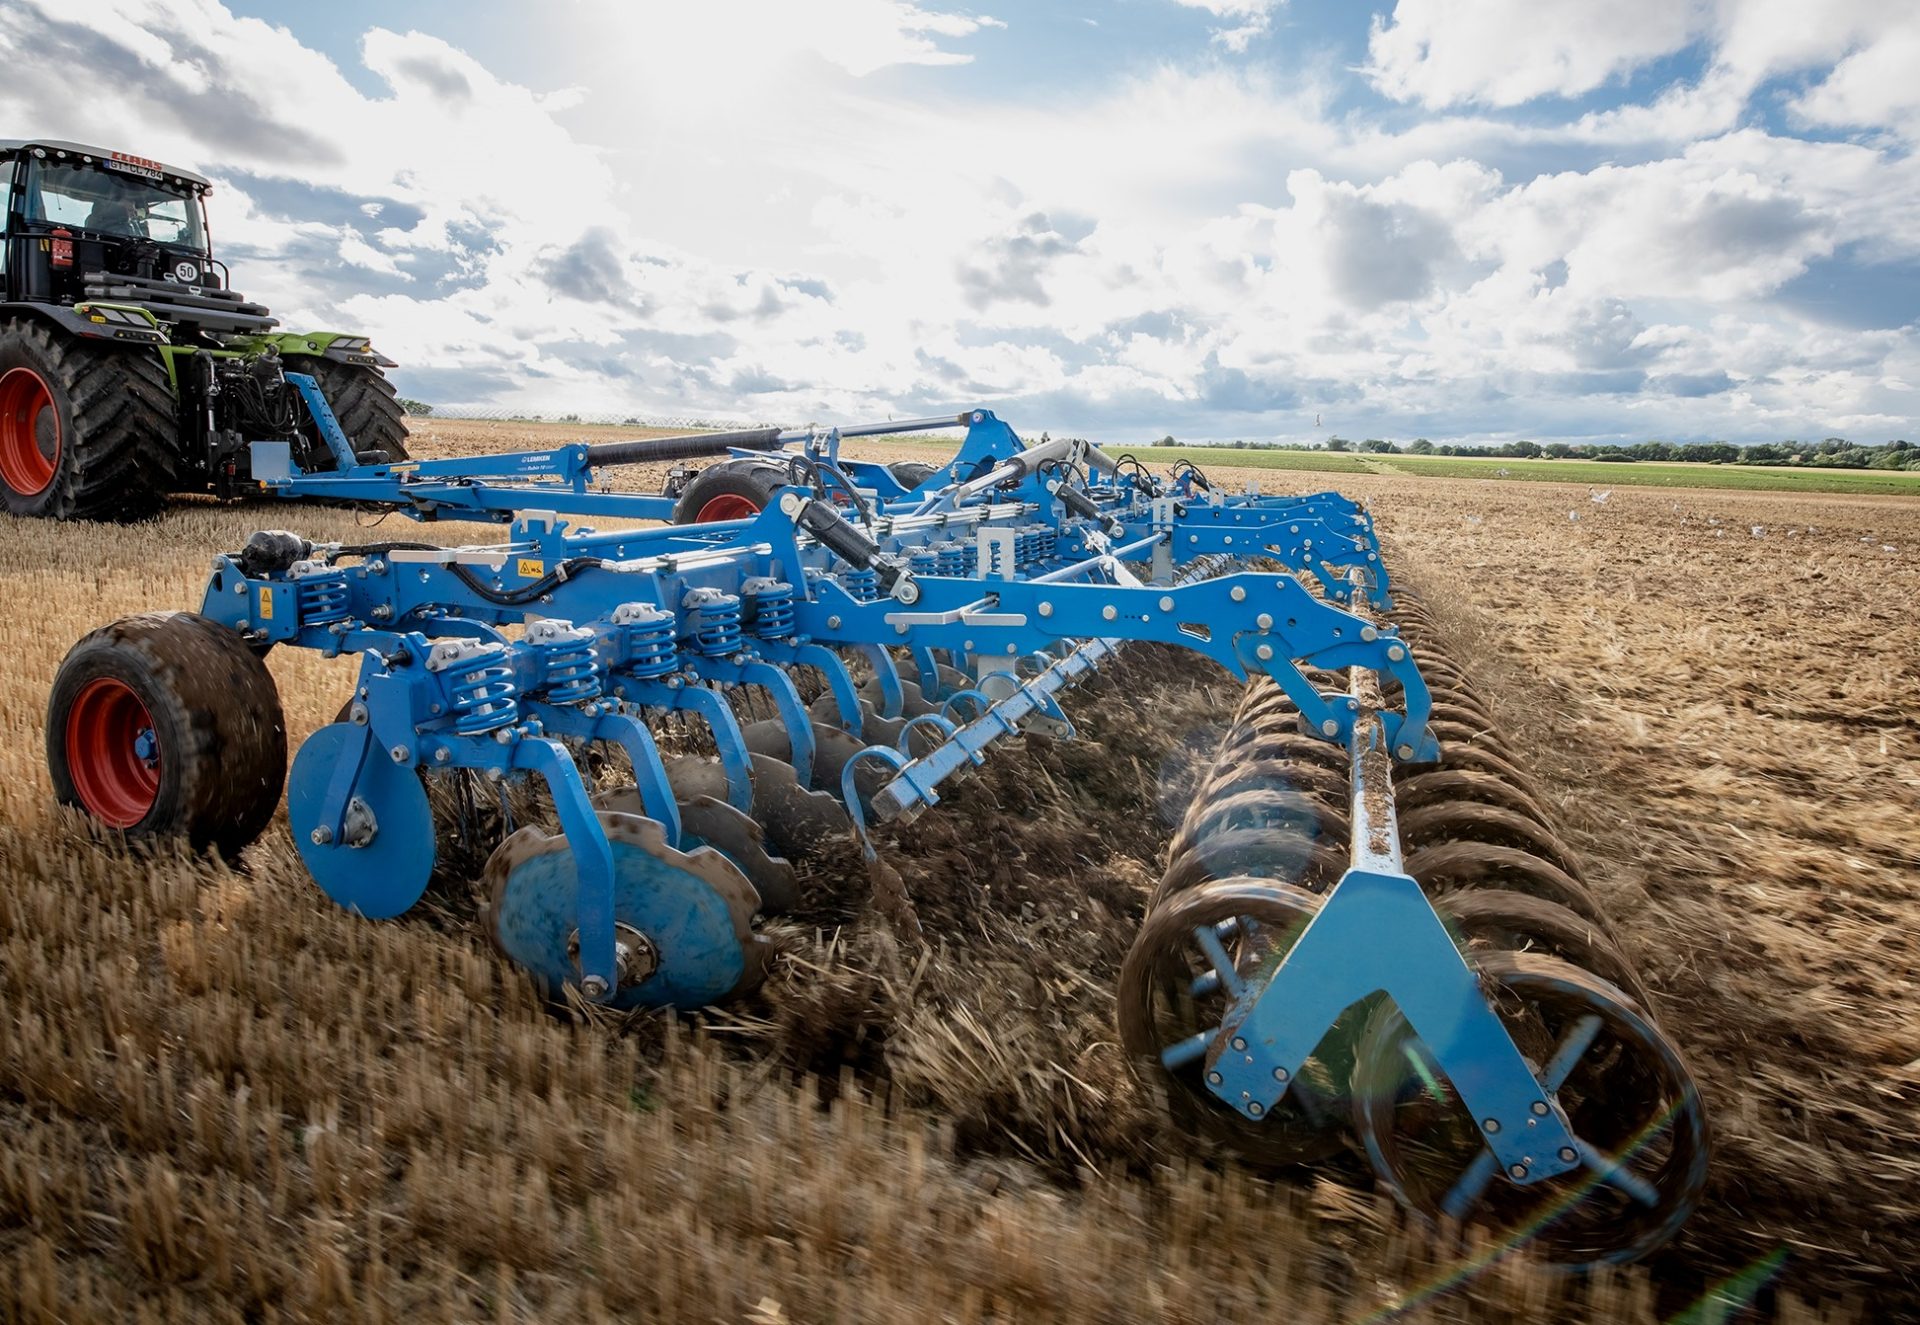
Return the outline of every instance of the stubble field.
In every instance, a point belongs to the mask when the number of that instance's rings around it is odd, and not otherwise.
[[[776,928],[781,954],[762,992],[707,1017],[572,1021],[549,1013],[489,948],[457,883],[400,921],[374,925],[338,912],[304,876],[281,820],[237,863],[125,850],[53,806],[42,754],[45,695],[63,652],[84,631],[127,612],[196,605],[208,556],[265,524],[358,540],[352,512],[191,504],[138,529],[1,524],[0,825],[0,1320],[594,1320],[1301,1319],[1720,1319],[1757,1293],[1751,1319],[1890,1319],[1920,1312],[1920,938],[1920,499],[1618,488],[1603,503],[1582,486],[1343,474],[1341,490],[1371,500],[1395,570],[1435,608],[1451,646],[1535,770],[1706,1096],[1717,1144],[1706,1202],[1682,1238],[1641,1271],[1576,1282],[1509,1258],[1461,1285],[1461,1255],[1404,1226],[1351,1162],[1275,1179],[1193,1156],[1131,1081],[1112,1033],[1112,985],[1188,789],[1239,694],[1226,675],[1167,651],[1137,649],[1067,701],[1083,740],[1008,748],[932,813],[889,839],[928,938],[912,944],[870,913],[855,854],[830,851],[806,865],[807,904]],[[351,665],[278,651],[271,660],[295,743],[340,707]],[[428,422],[418,454],[552,443],[564,430]],[[1314,476],[1219,472],[1217,478],[1300,484]],[[873,458],[926,458],[924,448],[871,445]],[[490,538],[487,529],[438,526],[447,541]]]

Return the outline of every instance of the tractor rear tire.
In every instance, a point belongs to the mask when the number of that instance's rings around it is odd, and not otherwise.
[[[175,397],[158,353],[73,338],[34,318],[16,318],[0,324],[0,498],[10,514],[66,520],[135,521],[156,514],[175,485],[179,458]]]
[[[342,363],[327,359],[289,355],[284,360],[285,371],[312,374],[358,457],[366,463],[396,463],[410,459],[406,443],[409,435],[396,390],[377,367]],[[333,456],[316,429],[309,423],[309,442],[323,469],[334,469]]]
[[[736,459],[706,467],[694,477],[683,492],[675,508],[674,519],[675,524],[690,524],[750,518],[764,509],[773,492],[786,482],[785,466],[754,460]]]
[[[286,732],[278,691],[266,666],[236,631],[193,612],[161,612],[126,617],[85,636],[70,650],[55,677],[47,715],[47,756],[56,798],[131,839],[184,838],[197,849],[213,846],[229,859],[259,836],[278,806],[287,766]]]

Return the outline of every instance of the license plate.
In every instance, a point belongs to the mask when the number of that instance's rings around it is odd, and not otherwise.
[[[152,162],[144,159],[128,157],[123,154],[115,153],[102,159],[102,164],[111,169],[157,181],[164,178],[158,162]]]

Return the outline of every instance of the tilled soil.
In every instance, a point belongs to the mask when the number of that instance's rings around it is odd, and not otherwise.
[[[803,864],[806,904],[768,929],[781,953],[761,991],[701,1018],[556,1017],[491,953],[457,884],[401,921],[375,925],[341,914],[304,877],[281,820],[234,866],[169,851],[127,853],[51,805],[40,749],[46,688],[70,640],[122,612],[196,603],[207,555],[266,523],[361,539],[351,512],[193,506],[136,529],[0,525],[0,570],[12,598],[0,708],[11,734],[0,769],[0,1319],[595,1319],[603,1316],[722,1320],[1219,1319],[1654,1319],[1701,1301],[1704,1321],[1757,1297],[1753,1319],[1888,1318],[1919,1309],[1920,1201],[1910,1138],[1920,1122],[1920,1030],[1913,987],[1920,768],[1915,597],[1920,503],[1633,490],[1383,478],[1342,483],[1373,502],[1394,563],[1422,592],[1515,746],[1530,758],[1673,1037],[1702,1081],[1718,1144],[1707,1202],[1680,1240],[1645,1269],[1578,1282],[1484,1254],[1406,1228],[1351,1158],[1272,1178],[1195,1151],[1127,1070],[1113,1031],[1113,983],[1187,797],[1240,693],[1230,677],[1175,650],[1136,646],[1067,700],[1079,741],[1015,740],[914,824],[881,834],[926,934],[916,943],[874,914],[850,843]],[[334,715],[349,666],[279,651],[272,659],[294,742]],[[497,444],[439,423],[421,450]],[[442,525],[442,540],[493,534]]]

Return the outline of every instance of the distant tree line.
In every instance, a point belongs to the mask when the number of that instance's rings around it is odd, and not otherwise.
[[[1234,449],[1265,449],[1421,456],[1425,455],[1597,461],[1610,462],[1673,461],[1697,463],[1920,471],[1920,449],[1903,440],[1864,446],[1833,436],[1818,442],[1788,441],[1742,445],[1721,441],[1680,443],[1655,440],[1625,445],[1514,441],[1494,445],[1436,444],[1422,437],[1404,444],[1388,439],[1371,438],[1356,442],[1335,435],[1323,443],[1286,443],[1237,440],[1218,444]],[[1172,436],[1165,436],[1155,445],[1180,445]]]

